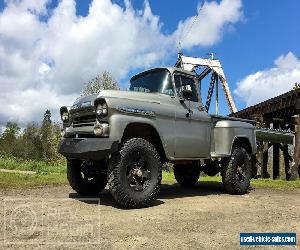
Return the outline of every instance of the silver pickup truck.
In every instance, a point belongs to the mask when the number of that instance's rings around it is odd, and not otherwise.
[[[63,106],[60,110],[63,126],[63,138],[59,147],[59,153],[66,157],[68,163],[67,172],[68,179],[72,188],[81,195],[96,195],[108,184],[113,197],[121,206],[129,208],[137,208],[149,206],[157,197],[162,177],[162,164],[169,162],[174,163],[174,174],[177,182],[183,186],[192,186],[198,181],[201,170],[210,175],[215,175],[220,172],[226,190],[232,194],[243,194],[248,191],[254,168],[252,158],[256,151],[255,127],[252,121],[238,119],[234,118],[211,115],[206,112],[201,101],[196,74],[176,67],[165,67],[152,69],[136,75],[131,78],[129,91],[105,90],[96,95],[87,96],[77,100],[71,107]]]

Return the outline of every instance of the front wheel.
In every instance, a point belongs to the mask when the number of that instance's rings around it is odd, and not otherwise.
[[[147,207],[156,199],[160,186],[162,175],[162,167],[159,156],[154,146],[143,138],[133,138],[124,143],[120,151],[112,155],[109,166],[109,173],[108,184],[113,197],[121,206],[128,208],[136,208]]]
[[[243,147],[233,148],[232,154],[230,158],[222,167],[222,180],[225,188],[228,193],[235,194],[244,194],[248,192],[252,175],[252,169],[251,158],[247,151]]]
[[[104,189],[107,183],[107,166],[95,166],[94,163],[88,161],[74,160],[68,160],[67,169],[67,178],[71,187],[79,194],[83,196],[92,196],[96,195]],[[107,163],[102,163],[105,164]]]

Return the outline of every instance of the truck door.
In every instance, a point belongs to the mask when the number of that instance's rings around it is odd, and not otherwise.
[[[201,110],[202,105],[200,101],[196,79],[191,76],[180,73],[175,73],[174,76],[175,88],[177,95],[176,99],[175,124],[175,158],[204,158],[210,156],[210,144],[211,122],[210,116],[205,112]],[[192,99],[183,101],[181,91],[185,89],[192,90]]]

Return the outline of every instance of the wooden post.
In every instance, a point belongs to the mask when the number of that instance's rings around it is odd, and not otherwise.
[[[289,180],[291,176],[290,175],[290,168],[289,164],[290,156],[288,150],[288,145],[286,144],[284,145],[283,145],[282,149],[284,158],[285,170],[286,180]]]
[[[277,143],[273,145],[273,179],[278,179],[279,177],[280,158],[279,155],[280,155],[279,152],[280,152],[279,149],[279,143],[278,145]]]
[[[278,143],[274,143],[273,146],[273,179],[278,179],[279,177],[280,157],[279,158],[280,154],[279,147],[280,145]],[[278,129],[279,127],[279,125],[277,121],[273,121],[273,127],[274,129]]]
[[[295,180],[299,177],[298,170],[299,166],[300,150],[300,116],[298,115],[293,117],[295,122],[295,135],[296,133],[295,139],[294,152],[293,161],[290,172],[291,175],[290,180]]]
[[[268,142],[263,142],[263,146],[262,161],[262,165],[261,174],[262,178],[270,178],[270,176],[268,172],[268,153],[269,147]]]
[[[262,178],[270,178],[270,174],[268,172],[268,162],[269,154],[268,156],[269,147],[269,143],[267,142],[263,142],[262,159],[262,165],[261,174]],[[270,126],[270,120],[268,118],[264,117],[263,116],[262,121],[263,121],[262,126],[266,128],[269,128]]]

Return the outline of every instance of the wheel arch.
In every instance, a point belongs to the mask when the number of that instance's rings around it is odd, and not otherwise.
[[[148,141],[154,145],[158,152],[162,163],[166,162],[167,160],[168,154],[160,135],[156,128],[152,125],[147,123],[139,122],[130,122],[125,128],[121,139],[121,143],[129,139],[134,138],[142,138]]]
[[[233,141],[231,149],[231,154],[233,150],[233,149],[237,147],[241,147],[245,148],[246,151],[251,155],[253,154],[252,147],[250,141],[248,137],[244,137],[238,136],[239,137],[235,137]]]

